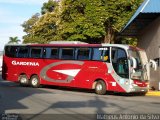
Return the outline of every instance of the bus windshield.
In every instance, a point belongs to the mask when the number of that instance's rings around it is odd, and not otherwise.
[[[144,80],[149,80],[149,78],[147,74],[147,70],[146,70],[145,66],[148,62],[148,59],[145,51],[137,50],[139,51],[135,50],[129,50],[129,56],[130,56],[135,58],[137,63],[137,67],[132,71],[134,72],[131,72],[131,79]],[[131,65],[132,67],[132,62]]]

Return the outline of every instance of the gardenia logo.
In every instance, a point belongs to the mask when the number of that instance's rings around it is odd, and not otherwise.
[[[12,65],[14,65],[19,66],[17,65],[22,66],[39,66],[39,63],[37,62],[24,62],[12,61]]]

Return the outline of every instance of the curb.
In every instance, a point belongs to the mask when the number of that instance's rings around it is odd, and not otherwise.
[[[150,91],[146,93],[146,96],[160,96],[160,91]]]

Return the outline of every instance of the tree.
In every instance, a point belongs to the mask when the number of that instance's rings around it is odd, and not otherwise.
[[[58,4],[57,2],[53,0],[49,0],[48,2],[43,3],[43,5],[41,9],[41,13],[42,15],[48,12],[53,12],[55,8]]]
[[[56,39],[55,36],[57,35],[56,30],[57,32],[57,28],[56,21],[57,21],[56,14],[54,13],[47,13],[43,15],[36,23],[33,27],[31,31],[32,31],[34,37],[41,38],[35,42],[42,43],[49,43],[49,42],[54,40]]]
[[[9,37],[9,42],[8,43],[18,44],[19,41],[20,43],[20,41],[17,36],[15,37]]]
[[[101,41],[103,37],[105,34],[105,28],[103,24],[107,16],[105,8],[103,5],[103,2],[100,0],[93,0],[95,1],[89,0],[80,0],[82,1],[76,0],[62,0],[61,3],[61,11],[59,27],[58,32],[64,40],[69,40],[73,41],[76,40],[80,41],[84,41],[92,43],[99,41]]]
[[[56,1],[50,0],[46,3],[44,3],[41,9],[41,11],[42,15],[40,16],[41,15],[37,13],[34,15],[28,20],[23,23],[22,26],[24,28],[24,32],[28,33],[26,34],[28,35],[23,36],[24,40],[23,42],[26,43],[49,43],[47,42],[52,41],[54,36],[55,36],[56,24],[57,20],[56,18],[57,16],[55,11],[56,11],[58,3]],[[51,7],[55,9],[53,9],[51,11]]]
[[[105,4],[106,6],[106,10],[108,14],[108,18],[106,20],[104,24],[105,25],[106,33],[104,40],[105,43],[115,43],[123,38],[117,38],[117,35],[127,22],[138,7],[142,2],[144,0],[106,0]]]
[[[64,40],[75,40],[86,41],[92,43],[99,42],[110,43],[114,43],[118,42],[123,38],[118,38],[118,35],[117,35],[131,16],[133,13],[138,7],[142,1],[143,0],[93,0],[65,0],[61,0],[61,5],[62,10],[60,18],[61,21],[59,25],[59,32]]]
[[[38,16],[36,15],[31,18],[22,25],[24,27],[24,31],[28,34],[24,36],[24,42],[30,42],[47,43],[51,41],[58,40],[59,40],[82,41],[92,43],[99,43],[103,42],[108,43],[120,43],[125,42],[132,43],[134,42],[130,42],[126,39],[124,40],[117,35],[124,26],[134,12],[138,7],[142,1],[143,0],[61,0],[58,2],[52,1],[54,0],[49,0],[48,2],[43,4],[42,9],[42,16]],[[54,8],[55,9],[50,9],[50,8]]]
[[[24,27],[23,31],[26,32],[26,35],[23,36],[24,41],[22,42],[27,43],[31,43],[35,42],[35,40],[37,39],[35,38],[40,39],[36,37],[36,38],[34,36],[32,30],[32,28],[36,23],[39,19],[39,13],[37,13],[34,15],[29,19],[22,24],[23,29]]]
[[[39,15],[40,17],[39,13],[34,14],[30,19],[29,19],[22,24],[22,27],[25,29],[23,31],[27,33],[28,34],[29,34],[31,29],[32,29],[32,27],[39,19]]]

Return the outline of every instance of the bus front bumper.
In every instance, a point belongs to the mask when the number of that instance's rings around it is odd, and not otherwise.
[[[138,87],[132,87],[130,90],[130,92],[140,92],[144,93],[148,92],[149,88],[147,87],[140,87],[136,86]]]

